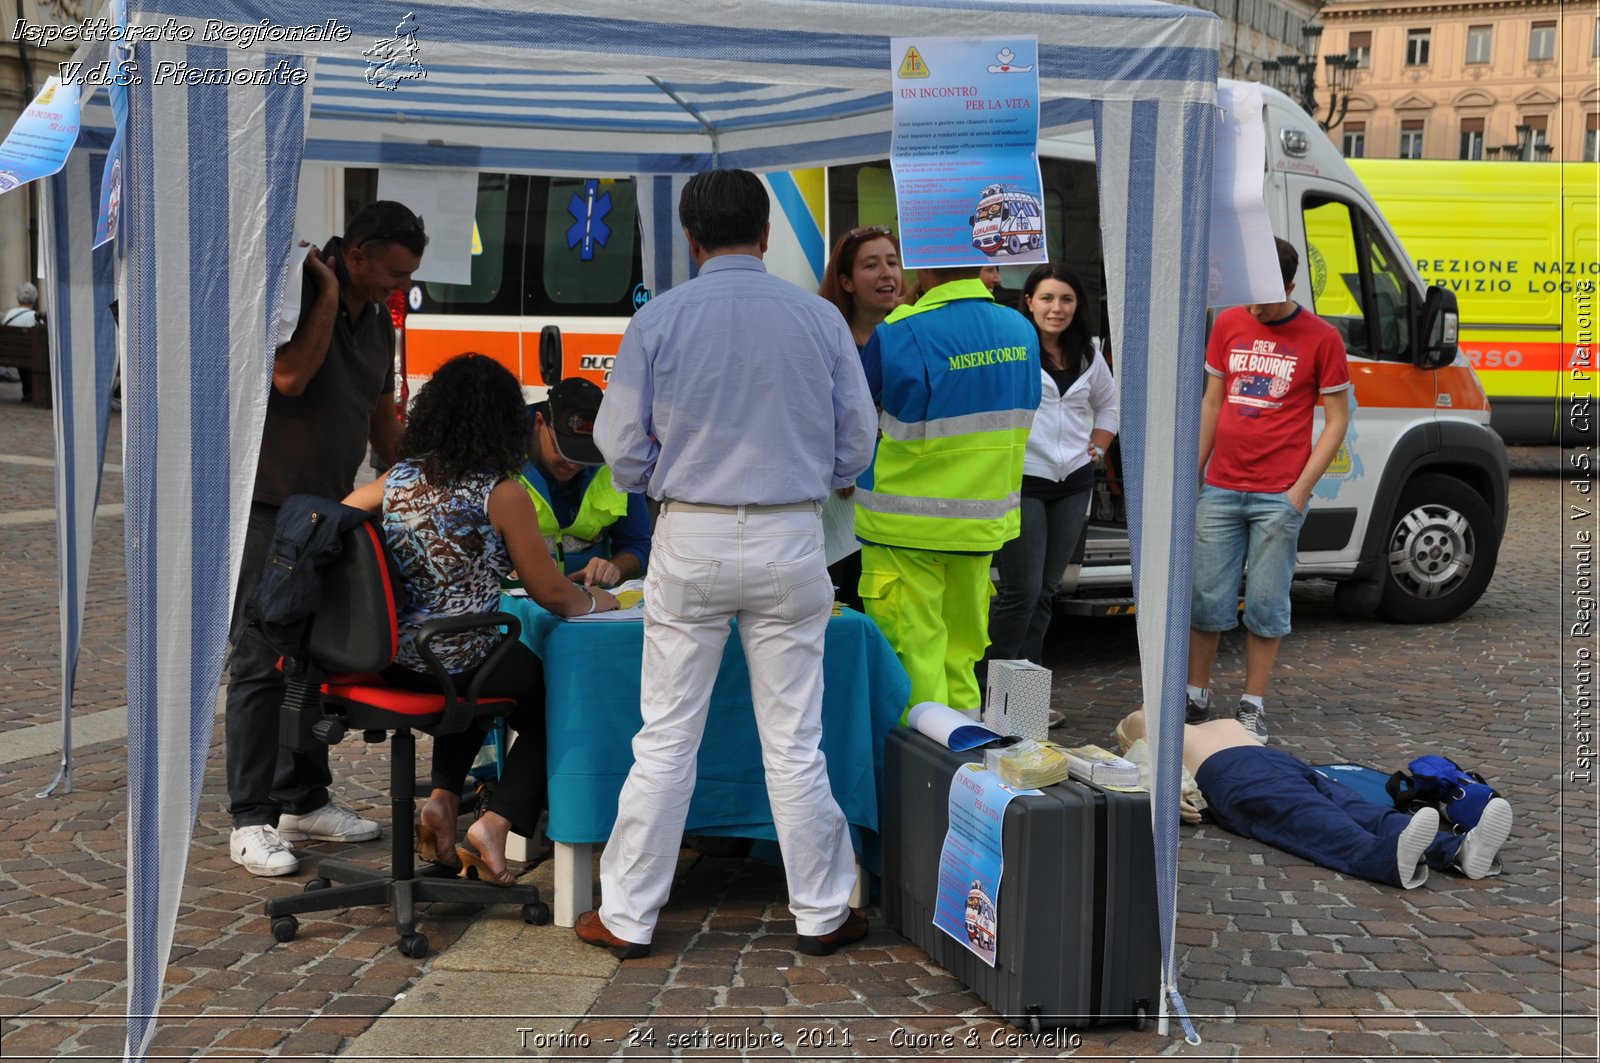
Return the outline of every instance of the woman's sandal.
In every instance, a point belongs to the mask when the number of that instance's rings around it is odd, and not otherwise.
[[[440,858],[442,852],[447,853],[451,850],[441,848],[432,827],[425,823],[419,822],[416,829],[416,848],[418,856],[425,861],[455,873],[460,873],[464,867],[459,860],[446,860]]]
[[[482,856],[462,846],[457,846],[456,852],[461,862],[460,878],[476,878],[497,886],[508,887],[515,884],[517,876],[507,868],[496,873]]]

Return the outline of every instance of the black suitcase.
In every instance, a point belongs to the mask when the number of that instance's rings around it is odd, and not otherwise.
[[[1159,938],[1149,795],[1106,790],[1071,780],[1045,789],[1041,796],[1019,796],[1008,804],[1002,825],[1003,871],[998,903],[999,948],[993,969],[933,924],[941,852],[948,825],[948,798],[952,776],[961,763],[982,760],[982,749],[957,754],[917,732],[897,727],[888,737],[880,802],[883,875],[881,900],[887,922],[1014,1024],[1034,1030],[1131,1021],[1139,1029],[1156,1009],[1160,987]]]

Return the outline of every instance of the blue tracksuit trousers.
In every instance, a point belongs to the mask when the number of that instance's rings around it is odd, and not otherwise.
[[[1368,802],[1350,787],[1323,776],[1292,755],[1267,747],[1240,747],[1218,751],[1203,762],[1195,778],[1207,802],[1209,816],[1225,830],[1278,847],[1328,869],[1395,886],[1404,886],[1396,860],[1398,837],[1411,822],[1409,814]],[[1428,866],[1441,871],[1453,866],[1463,837],[1440,831],[1424,853]]]

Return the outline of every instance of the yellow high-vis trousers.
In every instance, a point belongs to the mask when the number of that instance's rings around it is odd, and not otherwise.
[[[973,555],[874,545],[862,546],[860,592],[866,615],[873,619],[902,662],[912,682],[909,706],[933,700],[959,710],[982,708],[982,694],[973,669],[988,647],[988,612],[993,588],[990,579],[991,555]]]

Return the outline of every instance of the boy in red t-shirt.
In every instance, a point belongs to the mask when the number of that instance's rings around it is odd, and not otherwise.
[[[1237,592],[1248,560],[1244,621],[1247,632],[1245,692],[1234,716],[1259,743],[1268,741],[1264,697],[1281,638],[1290,631],[1289,590],[1296,562],[1298,534],[1313,487],[1338,452],[1348,425],[1350,380],[1344,343],[1335,329],[1290,299],[1299,257],[1293,246],[1280,238],[1276,242],[1285,289],[1283,301],[1229,309],[1218,316],[1209,340],[1199,443],[1201,487],[1197,509],[1186,722],[1197,723],[1209,717],[1211,672],[1221,633],[1238,626]],[[1324,429],[1312,445],[1313,415],[1320,396],[1324,411]]]

